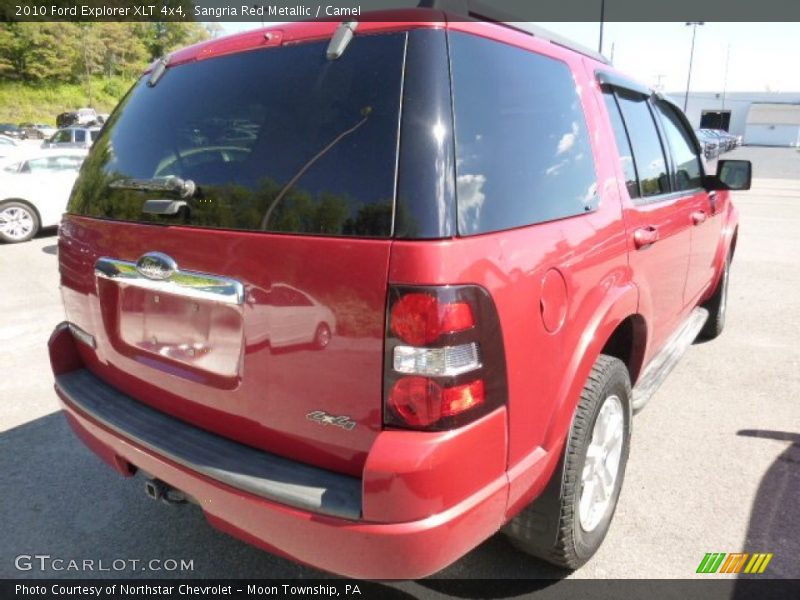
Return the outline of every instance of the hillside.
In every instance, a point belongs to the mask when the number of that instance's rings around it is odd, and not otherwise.
[[[0,81],[0,122],[8,122],[16,124],[30,122],[55,125],[56,116],[63,112],[86,106],[92,106],[100,113],[110,113],[132,84],[133,80],[122,77],[98,77],[91,80],[91,100],[85,83],[47,83],[35,84],[16,81]]]

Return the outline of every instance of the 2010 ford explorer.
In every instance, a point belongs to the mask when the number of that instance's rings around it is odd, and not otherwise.
[[[617,72],[600,56],[553,41],[540,31],[422,10],[382,21],[296,23],[205,42],[156,62],[114,111],[81,171],[59,234],[60,275],[67,319],[53,334],[49,347],[56,386],[70,424],[86,445],[124,476],[145,473],[147,494],[168,502],[197,501],[212,525],[265,549],[332,572],[363,578],[418,578],[442,569],[502,529],[523,551],[575,569],[596,552],[612,521],[628,458],[632,413],[643,406],[695,336],[719,336],[725,322],[728,275],[738,236],[738,217],[727,190],[749,188],[750,163],[721,160],[716,175],[706,174],[700,146],[677,106]]]

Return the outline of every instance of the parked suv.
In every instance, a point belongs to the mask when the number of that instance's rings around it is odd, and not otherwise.
[[[738,215],[727,190],[749,187],[750,163],[721,160],[716,175],[705,174],[699,143],[677,106],[617,72],[598,54],[552,42],[545,32],[421,10],[416,21],[290,23],[192,46],[154,64],[110,117],[82,169],[59,233],[59,260],[66,321],[48,343],[56,384],[69,423],[88,446],[124,477],[143,472],[147,494],[170,503],[194,500],[213,525],[244,540],[327,571],[368,579],[419,578],[439,571],[502,529],[522,550],[564,567],[579,568],[600,546],[614,514],[629,452],[632,413],[643,406],[695,336],[719,336],[725,322],[728,274],[738,235]],[[283,307],[313,303],[313,324],[329,322],[328,331],[316,344],[285,344],[291,311],[274,311],[279,296]]]
[[[58,130],[53,136],[42,143],[42,148],[75,148],[86,149],[90,148],[98,136],[101,128],[97,126],[86,127],[78,126],[70,126]]]

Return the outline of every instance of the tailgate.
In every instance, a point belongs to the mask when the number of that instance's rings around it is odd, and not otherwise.
[[[68,319],[96,337],[96,357],[89,358],[89,366],[96,374],[129,395],[161,411],[237,441],[306,462],[354,474],[359,472],[372,441],[381,428],[384,309],[390,240],[349,240],[170,228],[69,217],[62,226],[60,250],[62,289]],[[149,280],[135,269],[138,258],[154,250],[174,259],[177,269],[168,280]]]
[[[86,359],[94,374],[140,402],[213,432],[302,462],[357,475],[381,423],[384,313],[394,209],[399,120],[406,32],[357,36],[337,60],[326,58],[327,40],[264,48],[172,65],[158,75],[146,74],[117,108],[94,145],[73,191],[60,242],[62,286],[68,318],[97,338],[96,355]]]

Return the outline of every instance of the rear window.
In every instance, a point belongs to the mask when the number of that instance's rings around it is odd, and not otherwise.
[[[394,205],[396,160],[405,33],[355,37],[340,59],[329,61],[325,57],[328,40],[247,52],[170,67],[155,86],[147,86],[148,74],[134,88],[103,129],[77,183],[68,210],[73,213],[111,219],[220,228],[307,234],[381,237],[391,236]],[[177,216],[158,216],[141,212],[146,199],[178,198],[162,191],[119,189],[108,184],[119,179],[158,180],[172,176],[193,181],[198,190]]]
[[[569,68],[564,62],[476,36],[454,33],[450,39],[455,120],[458,222],[458,233],[466,235],[502,230],[582,214],[597,207],[597,183],[589,137],[575,81]]]

